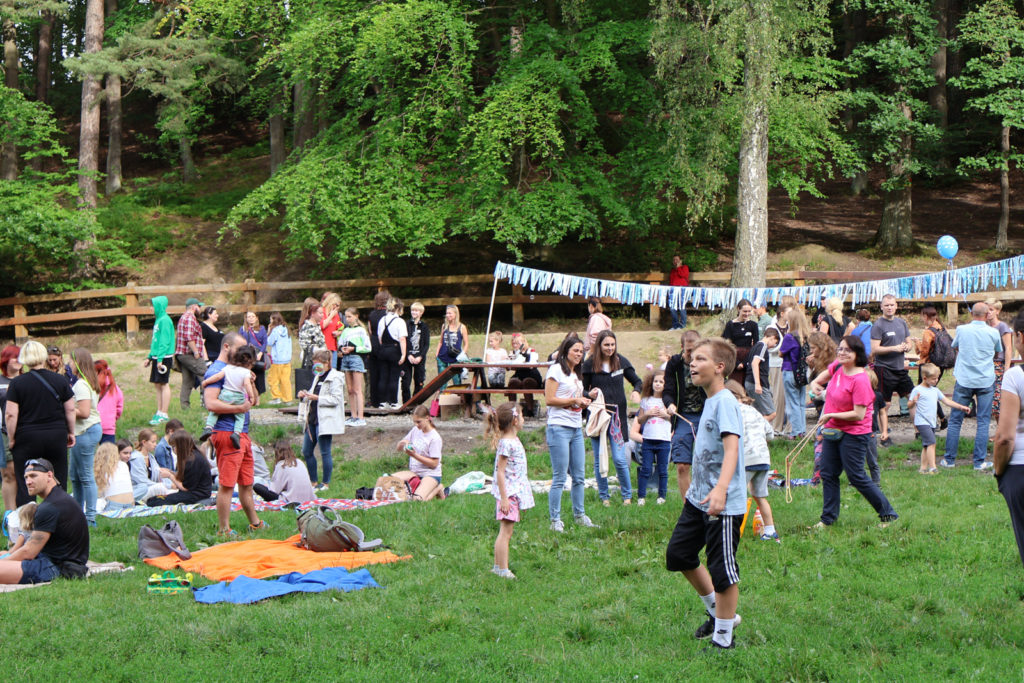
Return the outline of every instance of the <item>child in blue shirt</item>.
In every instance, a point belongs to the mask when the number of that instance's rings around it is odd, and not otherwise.
[[[282,315],[278,312],[271,313],[267,341],[267,350],[270,360],[270,366],[267,370],[266,379],[267,387],[272,397],[268,404],[290,403],[294,398],[291,380],[292,340]]]
[[[691,355],[690,372],[693,383],[703,388],[707,396],[694,440],[691,482],[686,494],[684,508],[674,529],[666,553],[666,566],[669,571],[681,571],[700,596],[709,617],[694,634],[697,639],[712,637],[708,650],[734,648],[733,629],[741,620],[737,614],[739,572],[735,554],[746,505],[746,482],[742,446],[743,422],[738,402],[734,395],[725,389],[725,381],[734,368],[736,360],[735,347],[719,336],[698,341]],[[706,567],[701,565],[698,552],[706,547]]]
[[[176,471],[176,463],[173,452],[168,442],[168,438],[174,431],[185,428],[181,420],[171,419],[165,423],[165,435],[158,443],[153,453],[153,456],[161,468],[165,468],[172,471]]]
[[[921,463],[919,472],[923,474],[933,474],[937,472],[935,457],[936,431],[938,424],[937,412],[939,403],[968,413],[970,407],[948,400],[941,390],[936,387],[940,374],[940,369],[932,363],[925,363],[920,369],[922,379],[920,384],[913,389],[909,398],[908,405],[914,412],[914,425],[922,440]]]

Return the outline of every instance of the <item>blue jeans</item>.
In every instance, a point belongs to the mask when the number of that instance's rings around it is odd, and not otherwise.
[[[976,401],[977,414],[976,418],[977,430],[973,450],[973,466],[980,466],[986,460],[988,439],[995,385],[983,388],[974,388],[964,387],[958,381],[954,386],[952,400],[963,405],[967,405],[973,397]],[[950,411],[946,438],[944,459],[947,463],[954,464],[959,444],[959,437],[965,413],[955,409]]]
[[[678,329],[685,328],[688,321],[685,309],[670,309],[670,313],[672,318],[673,323],[671,329]]]
[[[617,444],[609,434],[606,439],[609,454],[616,472],[620,487],[620,492],[623,500],[631,500],[632,494],[630,468],[630,460],[625,448],[625,443]],[[594,456],[594,470],[598,485],[599,497],[603,500],[609,500],[608,478],[601,476],[599,458],[600,438],[591,438],[592,447]]]
[[[657,461],[658,487],[658,497],[665,498],[667,493],[668,469],[668,464],[671,442],[663,440],[649,440],[645,439],[642,443],[642,462],[638,478],[638,498],[642,499],[646,497],[647,484],[652,472],[652,464]]]
[[[95,452],[102,435],[102,429],[100,424],[95,424],[76,437],[75,445],[70,449],[69,478],[73,488],[72,495],[77,502],[84,505],[86,519],[89,524],[95,525],[96,513],[97,489],[93,468]]]
[[[567,473],[571,476],[571,498],[574,517],[578,517],[584,515],[584,484],[585,452],[582,427],[576,428],[549,424],[546,429],[546,437],[552,468],[552,485],[548,495],[549,503],[549,516],[552,521],[560,520],[562,495]]]
[[[314,448],[319,447],[323,468],[324,479],[322,480],[324,484],[329,484],[331,479],[333,467],[333,460],[331,452],[332,444],[332,434],[318,436],[318,426],[307,425],[303,437],[302,453],[304,457],[311,482],[315,484],[319,481],[317,477],[317,465]]]
[[[789,370],[783,370],[783,378],[785,398],[786,415],[790,425],[791,435],[803,435],[806,431],[806,385],[798,388],[794,382],[794,372]]]
[[[841,439],[836,441],[826,439],[822,441],[822,463],[821,474],[823,497],[823,508],[820,520],[826,524],[832,524],[837,520],[840,510],[840,494],[839,475],[845,470],[849,482],[873,507],[881,519],[899,517],[876,483],[871,480],[865,471],[865,461],[870,435],[855,435],[844,433]]]

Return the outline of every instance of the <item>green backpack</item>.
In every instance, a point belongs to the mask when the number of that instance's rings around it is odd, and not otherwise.
[[[297,521],[298,529],[301,535],[301,545],[307,549],[317,552],[369,551],[382,546],[382,539],[364,541],[364,534],[358,527],[341,519],[333,509],[322,506],[310,508],[298,514]]]

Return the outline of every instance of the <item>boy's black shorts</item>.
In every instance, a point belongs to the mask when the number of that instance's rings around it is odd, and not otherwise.
[[[740,539],[740,531],[743,519],[743,515],[720,515],[712,518],[687,500],[671,536],[666,552],[666,566],[669,571],[684,571],[696,569],[700,565],[699,551],[706,546],[706,563],[716,592],[721,593],[740,580],[735,553]]]

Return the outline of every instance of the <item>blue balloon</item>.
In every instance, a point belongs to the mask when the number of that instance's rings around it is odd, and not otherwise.
[[[944,235],[937,241],[937,250],[940,256],[948,260],[952,260],[958,252],[958,242],[952,235]]]

